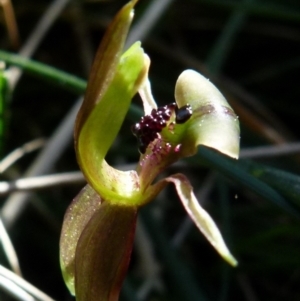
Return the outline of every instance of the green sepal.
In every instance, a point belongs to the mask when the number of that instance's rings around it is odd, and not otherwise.
[[[75,128],[75,146],[78,163],[88,182],[102,197],[113,202],[120,202],[125,204],[127,199],[132,199],[132,196],[136,193],[139,186],[138,179],[135,172],[123,172],[115,169],[108,165],[105,160],[106,155],[120,129],[129,108],[132,97],[135,95],[146,79],[149,66],[149,59],[144,53],[138,42],[133,45],[121,56],[125,40],[132,19],[134,6],[137,1],[131,1],[117,14],[105,35],[97,53],[92,69],[87,88],[84,101],[77,117]]]
[[[108,151],[120,129],[130,105],[131,99],[137,91],[139,86],[144,79],[144,75],[147,69],[146,64],[147,59],[139,43],[135,43],[121,58],[114,78],[103,97],[96,105],[86,121],[79,134],[77,146],[77,156],[78,162],[88,182],[99,194],[107,199],[116,201],[131,198],[133,193],[138,188],[138,180],[134,172],[123,172],[113,168],[106,163],[105,158]]]
[[[121,287],[127,271],[133,244],[137,214],[137,208],[133,207],[111,204],[110,202],[104,201],[100,209],[95,213],[83,231],[77,244],[75,261],[76,271],[75,284],[77,301],[117,301],[120,293]]]
[[[68,208],[65,214],[61,233],[60,244],[60,263],[63,276],[65,282],[71,294],[75,296],[75,261],[76,249],[79,238],[83,230],[91,218],[100,207],[102,201],[100,197],[90,185],[86,185],[75,198]]]
[[[75,127],[75,146],[76,144],[77,138],[81,129],[89,115],[105,93],[115,75],[120,58],[122,54],[124,45],[133,17],[133,8],[137,1],[131,1],[124,6],[117,14],[106,31],[104,36],[97,51],[90,74],[83,103],[77,117]]]
[[[112,300],[111,296],[117,296],[126,273],[128,264],[130,258],[136,223],[137,207],[131,206],[116,205],[103,200],[91,186],[86,185],[70,205],[65,215],[61,234],[60,245],[60,262],[63,275],[66,284],[72,295],[76,295],[78,301],[86,300],[90,301],[95,300]]]

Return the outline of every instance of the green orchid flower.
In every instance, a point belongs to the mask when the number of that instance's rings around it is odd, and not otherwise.
[[[198,145],[204,145],[215,149],[233,158],[237,158],[239,151],[239,125],[237,117],[225,99],[215,86],[200,74],[192,70],[186,70],[178,78],[175,89],[175,103],[158,108],[152,95],[148,74],[150,59],[144,52],[139,42],[131,46],[126,52],[122,54],[125,40],[133,17],[133,9],[137,1],[131,1],[121,9],[112,22],[101,43],[92,68],[84,100],[77,117],[74,134],[76,155],[80,167],[88,183],[73,201],[65,214],[60,243],[60,260],[64,279],[70,291],[80,301],[109,300],[118,300],[120,289],[126,273],[132,249],[138,209],[154,199],[167,184],[174,183],[178,196],[187,212],[195,224],[224,259],[235,266],[237,262],[227,248],[217,227],[207,212],[201,207],[194,194],[191,184],[183,174],[176,174],[163,179],[156,180],[162,171],[181,158],[193,155],[197,152]],[[105,161],[105,157],[120,129],[130,105],[131,100],[136,93],[140,94],[144,106],[145,114],[140,121],[131,128],[137,138],[141,154],[136,170],[121,171],[112,167]]]

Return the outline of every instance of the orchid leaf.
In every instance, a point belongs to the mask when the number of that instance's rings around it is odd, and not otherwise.
[[[75,280],[76,294],[77,301],[117,301],[123,280],[126,274],[131,254],[136,223],[137,211],[137,207],[113,205],[105,200],[102,204],[100,209],[93,216],[85,228],[79,240],[76,251],[76,276]]]
[[[85,227],[93,215],[100,207],[101,203],[101,199],[99,195],[87,184],[80,192],[76,197],[68,208],[65,215],[62,229],[61,233],[60,246],[60,262],[63,275],[66,284],[71,293],[74,295],[75,293],[74,281],[75,277],[75,254],[77,243],[82,232]]]
[[[287,202],[283,195],[278,192],[278,187],[266,181],[265,182],[259,179],[259,177],[249,174],[247,165],[244,167],[244,161],[238,162],[222,155],[215,151],[206,147],[200,146],[198,153],[198,159],[200,159],[202,164],[205,163],[210,167],[215,169],[219,171],[223,174],[232,179],[237,183],[243,187],[245,187],[254,192],[263,198],[274,203],[299,219],[300,217],[299,209],[298,211],[291,203]]]
[[[179,197],[186,211],[195,224],[198,228],[212,245],[225,260],[232,265],[235,266],[237,265],[237,261],[231,254],[226,245],[218,228],[215,223],[210,216],[200,205],[193,192],[193,188],[188,180],[184,175],[180,174],[176,174],[164,179],[168,182],[172,182],[175,186]]]
[[[278,191],[286,200],[287,204],[289,201],[291,206],[296,205],[299,212],[300,200],[300,177],[292,173],[279,169],[251,161],[243,161],[239,166],[248,172],[256,178],[266,183],[271,187]]]

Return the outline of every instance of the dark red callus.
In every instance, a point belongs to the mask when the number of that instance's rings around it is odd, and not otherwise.
[[[158,133],[160,133],[167,124],[175,110],[176,116],[175,120],[178,124],[186,122],[192,115],[192,109],[190,105],[187,105],[179,109],[175,103],[170,104],[162,107],[158,107],[157,109],[152,109],[151,114],[143,116],[141,119],[141,121],[132,126],[131,130],[133,134],[137,137],[139,145],[139,151],[143,154],[145,153],[148,146],[154,140],[159,137]]]
[[[158,137],[158,133],[161,132],[164,127],[166,127],[167,123],[169,120],[176,107],[176,103],[173,103],[168,105],[161,107],[152,110],[150,115],[146,115],[142,117],[140,122],[132,126],[132,133],[137,137],[139,145],[139,151],[144,154],[149,144]]]

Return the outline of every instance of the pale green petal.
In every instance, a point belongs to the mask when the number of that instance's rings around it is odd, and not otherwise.
[[[182,144],[186,147],[187,151],[191,156],[196,150],[196,146],[201,144],[215,149],[233,158],[238,158],[239,152],[240,134],[238,118],[220,91],[206,78],[196,71],[190,70],[186,70],[178,78],[175,89],[175,98],[179,108],[189,103],[192,107],[193,113],[191,120],[187,123],[185,133],[185,138]]]

